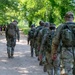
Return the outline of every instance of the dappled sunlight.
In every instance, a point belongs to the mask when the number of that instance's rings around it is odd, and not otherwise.
[[[27,41],[25,40],[21,40],[18,42],[19,41],[15,42],[18,44],[25,45],[27,44]]]
[[[7,70],[7,68],[5,67],[0,66],[0,69]]]
[[[43,73],[42,68],[44,67],[40,67],[38,63],[40,62],[36,60],[38,59],[37,58],[34,54],[34,57],[31,57],[31,56],[30,52],[31,54],[30,49],[30,45],[27,44],[27,37],[26,37],[22,34],[19,43],[18,40],[16,40],[16,44],[14,52],[14,58],[8,58],[7,52],[7,48],[5,36],[1,36],[0,39],[1,37],[0,42],[0,46],[1,44],[0,49],[0,75],[2,72],[2,75],[42,75],[42,71]]]
[[[30,51],[26,51],[22,52],[15,52],[15,55],[13,55],[17,57],[18,56],[19,57],[23,57],[30,53]]]
[[[2,43],[6,43],[6,39],[0,39],[1,44]]]
[[[7,60],[3,59],[0,60],[2,62],[9,62]]]
[[[26,55],[24,53],[20,52],[15,52],[15,55],[14,56],[24,57]]]
[[[25,68],[23,68],[19,67],[18,70],[19,73],[29,73],[27,69]]]
[[[33,66],[29,66],[26,68],[20,67],[18,68],[18,72],[23,74],[27,74],[32,73],[30,74],[37,73],[37,70],[39,74],[40,73],[40,69],[35,66],[31,65]],[[33,72],[33,70],[34,70],[34,71]]]

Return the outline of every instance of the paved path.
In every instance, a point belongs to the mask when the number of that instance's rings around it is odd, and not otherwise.
[[[21,37],[20,42],[17,42],[17,44],[15,48],[15,52],[14,57],[13,59],[9,59],[7,56],[7,52],[6,49],[7,51],[6,47],[7,49],[6,44],[5,35],[3,34],[4,35],[0,35],[0,75],[47,75],[47,73],[43,72],[43,66],[39,66],[39,60],[38,62],[37,57],[32,57],[34,58],[30,57],[30,46],[28,45],[27,44],[26,38],[27,39],[21,32]]]

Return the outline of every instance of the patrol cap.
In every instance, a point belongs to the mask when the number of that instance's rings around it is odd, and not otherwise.
[[[74,19],[74,15],[71,11],[67,11],[69,12],[66,12],[65,17],[69,17],[67,18],[73,17]]]

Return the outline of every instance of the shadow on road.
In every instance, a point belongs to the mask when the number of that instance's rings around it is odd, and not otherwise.
[[[6,49],[7,51],[5,36],[4,35],[0,36],[0,75],[47,75],[47,74],[43,72],[43,67],[39,66],[39,60],[38,62],[37,57],[34,56],[33,58],[31,57],[29,56],[31,56],[30,53],[30,47],[31,46],[27,45],[26,37],[22,34],[21,33],[21,38],[20,42],[17,42],[17,44],[15,48],[14,58],[13,59],[9,59],[7,56],[7,52]]]

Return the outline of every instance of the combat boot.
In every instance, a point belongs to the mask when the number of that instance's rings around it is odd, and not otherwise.
[[[10,57],[10,47],[7,47],[7,53],[9,59]]]
[[[43,62],[41,60],[39,63],[40,66],[43,66]]]
[[[47,72],[47,68],[46,65],[44,65],[43,70],[45,72]]]
[[[31,57],[33,57],[33,47],[31,47]]]
[[[11,54],[11,58],[14,58],[13,55],[14,54]]]
[[[8,58],[11,58],[10,53],[8,53]]]
[[[13,57],[14,53],[14,48],[12,46],[11,53],[11,58],[15,58]]]

